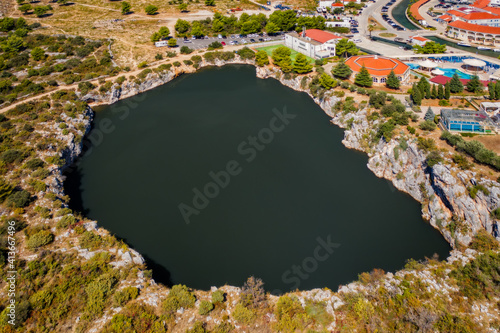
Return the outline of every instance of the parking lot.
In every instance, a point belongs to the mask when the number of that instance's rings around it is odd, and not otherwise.
[[[202,38],[204,39],[198,38],[195,39],[191,38],[185,39],[181,38],[177,38],[177,43],[179,47],[186,46],[194,50],[206,48],[214,41],[218,41],[228,46],[231,45],[239,45],[259,43],[270,41],[282,40],[286,37],[282,34],[271,36],[264,33],[259,34],[251,34],[246,36],[238,35],[232,35],[225,37],[220,38],[218,37],[210,37],[206,36]]]

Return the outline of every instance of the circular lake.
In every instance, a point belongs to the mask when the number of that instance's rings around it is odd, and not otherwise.
[[[342,145],[343,131],[329,122],[329,118],[307,94],[293,91],[273,79],[263,80],[256,78],[253,66],[232,66],[204,69],[195,74],[184,75],[160,87],[110,106],[96,108],[94,127],[89,136],[94,145],[77,163],[77,168],[67,175],[66,190],[72,199],[71,205],[128,243],[146,257],[156,280],[168,284],[184,284],[201,290],[226,284],[241,285],[251,275],[262,278],[268,291],[275,292],[322,287],[334,289],[357,278],[358,274],[377,268],[394,271],[403,267],[408,258],[423,259],[436,253],[445,258],[450,248],[440,234],[421,218],[420,204],[368,170],[366,154],[347,149]]]

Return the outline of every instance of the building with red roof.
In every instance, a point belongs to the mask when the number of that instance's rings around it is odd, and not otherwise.
[[[449,15],[445,14],[443,15],[442,15],[437,18],[438,22],[447,23],[451,22],[452,21],[452,17]]]
[[[467,23],[483,25],[496,27],[500,26],[500,8],[496,8],[487,6],[482,6],[485,4],[480,2],[480,7],[475,7],[475,5],[468,7],[462,7],[455,10],[450,10],[445,13],[453,18],[449,21],[461,20]]]
[[[285,45],[290,48],[312,58],[327,58],[335,55],[336,43],[342,38],[330,32],[317,29],[308,29],[299,34],[295,32],[289,33],[285,35]]]
[[[450,81],[451,79],[451,77],[443,76],[444,75],[440,75],[434,77],[429,80],[430,82],[439,85],[444,85]],[[469,79],[460,79],[461,83],[465,86],[469,81]],[[486,88],[488,85],[489,81],[482,80],[480,81]]]
[[[424,37],[420,36],[410,36],[410,42],[415,45],[423,46],[428,42],[430,42],[430,40]]]
[[[489,45],[495,45],[500,42],[500,27],[493,27],[469,23],[458,20],[452,22],[448,24],[447,36],[457,39],[478,44]]]
[[[370,74],[375,85],[381,85],[385,84],[387,76],[388,76],[392,70],[396,75],[403,85],[408,85],[410,76],[410,67],[399,60],[398,59],[374,55],[364,55],[360,56],[352,56],[344,62],[350,67],[354,74],[358,74],[362,67],[365,67]]]
[[[489,6],[490,2],[490,0],[477,0],[470,6],[477,8],[484,8]]]

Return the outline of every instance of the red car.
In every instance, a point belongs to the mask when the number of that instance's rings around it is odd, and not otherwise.
[[[221,43],[224,47],[226,44],[223,40]]]

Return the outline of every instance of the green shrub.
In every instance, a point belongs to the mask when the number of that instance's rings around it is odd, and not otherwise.
[[[93,232],[89,231],[85,231],[79,239],[79,246],[82,248],[89,249],[93,249],[97,248],[101,245],[102,241],[102,237],[99,235]]]
[[[167,297],[162,304],[163,309],[168,315],[172,315],[176,311],[181,308],[189,308],[193,307],[196,301],[195,295],[184,285],[174,285],[170,291]]]
[[[114,297],[114,302],[116,306],[122,307],[129,301],[137,298],[139,294],[139,289],[135,287],[127,287],[123,289],[115,292]]]
[[[113,288],[118,281],[114,275],[109,273],[98,276],[94,281],[93,281],[85,288],[85,292],[87,296],[87,300],[85,308],[86,313],[89,318],[93,318],[97,316],[101,315],[105,307],[105,303],[108,297],[111,293]]]
[[[461,294],[473,300],[482,300],[486,298],[498,297],[500,294],[500,277],[498,273],[500,266],[500,254],[489,251],[479,256],[464,266],[456,269],[449,274],[455,278],[460,289]]]
[[[34,158],[25,163],[25,166],[26,168],[34,170],[43,167],[45,164],[45,162],[38,158]]]
[[[206,315],[212,311],[214,307],[213,303],[205,300],[202,300],[200,303],[198,313],[201,315]]]
[[[31,195],[28,191],[24,190],[19,190],[21,191],[16,191],[8,196],[7,199],[7,205],[10,207],[17,208],[21,208],[25,207],[29,205],[31,201]]]
[[[276,309],[274,313],[276,317],[277,321],[274,327],[277,331],[282,332],[289,332],[302,331],[308,323],[310,319],[300,302],[297,298],[288,296],[281,296],[278,301],[276,305]]]
[[[247,324],[247,325],[251,323],[255,320],[256,314],[252,309],[249,309],[239,302],[235,307],[232,313],[233,318],[237,321],[243,324]]]
[[[27,245],[29,249],[34,250],[42,246],[49,244],[54,241],[54,236],[50,231],[46,230],[42,230],[29,237],[28,242],[27,240]]]
[[[225,300],[225,293],[221,290],[217,290],[213,292],[211,296],[212,300],[213,303],[216,304],[223,303]]]
[[[482,252],[486,252],[492,250],[497,252],[500,248],[500,243],[490,234],[485,230],[484,229],[480,229],[476,235],[474,237],[470,245],[470,248]]]
[[[77,219],[72,215],[68,215],[64,216],[57,222],[56,227],[59,229],[65,229],[74,224],[77,223]]]
[[[194,50],[192,49],[187,46],[182,46],[180,49],[180,53],[183,54],[189,54],[193,52]]]
[[[426,131],[433,131],[437,128],[436,124],[432,121],[431,120],[428,120],[421,122],[419,126],[420,129]]]
[[[193,326],[193,327],[187,330],[186,329],[186,333],[208,333],[207,329],[206,331],[205,325],[204,323],[200,321],[196,321]]]
[[[54,296],[51,291],[46,290],[42,290],[33,294],[29,299],[31,306],[36,310],[42,310],[50,306],[54,297]]]
[[[435,141],[431,138],[425,138],[419,137],[417,140],[417,146],[418,148],[427,152],[429,152],[437,149]]]
[[[431,167],[431,168],[437,164],[443,162],[443,158],[439,152],[434,150],[429,153],[426,158],[426,162],[427,166]]]

